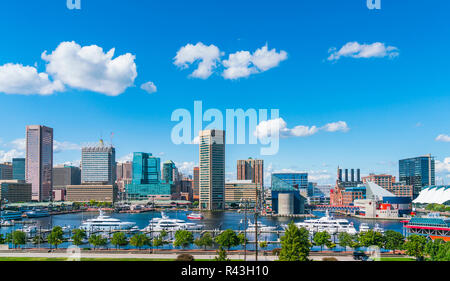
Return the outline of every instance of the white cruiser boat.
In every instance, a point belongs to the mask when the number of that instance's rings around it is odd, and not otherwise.
[[[303,227],[312,232],[321,232],[325,231],[331,234],[335,234],[345,232],[353,235],[357,233],[357,231],[351,222],[345,219],[335,219],[334,217],[330,216],[327,210],[325,217],[320,218],[318,219],[314,219],[306,220],[302,222],[296,223],[296,226],[300,228]]]
[[[88,232],[103,231],[126,230],[132,229],[136,224],[133,222],[123,222],[118,219],[109,217],[110,216],[105,216],[102,210],[100,210],[100,214],[97,218],[85,220],[79,228]]]
[[[164,230],[166,231],[187,230],[199,230],[203,229],[203,225],[198,224],[194,223],[190,223],[183,220],[177,219],[171,219],[163,212],[161,212],[161,218],[153,218],[153,219],[149,221],[149,225],[143,229],[141,230],[146,232],[153,231],[160,231]]]
[[[257,225],[258,233],[263,232],[265,232],[276,231],[278,227],[276,226],[269,226],[264,224],[260,222],[259,221]],[[255,232],[256,226],[256,225],[249,220],[248,221],[248,228],[245,230],[248,232]],[[243,222],[241,219],[241,223]]]
[[[0,222],[0,226],[3,227],[9,227],[14,226],[14,223],[10,221],[5,220],[1,220]]]
[[[370,228],[368,224],[366,223],[361,223],[359,229],[360,232],[366,232],[370,230]]]
[[[373,229],[373,231],[378,232],[383,234],[384,233],[384,229],[377,223],[377,225],[376,223]]]

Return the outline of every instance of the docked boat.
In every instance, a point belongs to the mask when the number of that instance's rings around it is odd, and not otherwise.
[[[189,230],[199,230],[203,229],[203,225],[194,223],[190,223],[183,220],[177,219],[171,219],[163,212],[161,212],[161,218],[153,218],[153,219],[149,221],[149,225],[143,229],[141,230],[146,232],[153,231],[160,231],[164,230],[166,231]]]
[[[10,220],[21,220],[22,218],[22,212],[16,211],[3,211],[2,213],[1,211],[0,219],[7,221]]]
[[[125,230],[129,230],[135,226],[135,222],[123,222],[118,219],[114,218],[105,215],[101,209],[100,214],[97,218],[91,219],[84,221],[79,228],[88,232],[103,231]]]
[[[366,232],[370,230],[370,228],[368,224],[366,223],[361,223],[359,228],[359,232]]]
[[[308,230],[313,233],[316,232],[327,232],[330,234],[335,234],[343,232],[350,234],[356,234],[357,232],[353,224],[346,219],[336,219],[332,216],[330,216],[328,210],[325,216],[318,219],[314,219],[306,220],[302,222],[296,223],[296,226],[300,228],[302,227]]]
[[[204,218],[202,214],[200,213],[192,213],[188,215],[187,214],[187,218],[190,220],[202,220]]]
[[[5,220],[1,220],[0,222],[0,226],[3,227],[9,227],[14,226],[14,223],[10,221]]]
[[[37,218],[46,217],[50,216],[49,212],[46,210],[34,210],[26,212],[25,211],[25,215],[28,217],[26,218]]]
[[[376,223],[373,229],[373,231],[378,232],[383,234],[384,233],[384,229],[377,223],[377,225]]]
[[[29,235],[31,235],[37,232],[37,227],[34,225],[29,225],[31,226],[26,226],[21,230],[25,233]]]
[[[245,230],[248,232],[255,232],[255,229],[259,230],[258,231],[258,233],[270,232],[271,231],[276,231],[278,227],[276,226],[269,226],[264,224],[260,222],[257,223],[257,226],[249,220],[248,221],[248,228]]]

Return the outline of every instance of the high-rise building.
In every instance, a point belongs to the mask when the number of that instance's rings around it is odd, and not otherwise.
[[[16,180],[25,180],[25,169],[26,163],[25,158],[14,158],[12,159],[13,175],[13,179]]]
[[[380,175],[370,174],[369,176],[363,177],[363,182],[365,183],[372,182],[378,185],[392,193],[397,196],[404,197],[412,197],[413,187],[412,185],[407,185],[406,183],[402,182],[396,182],[396,178],[395,177],[391,175],[381,174]]]
[[[416,199],[423,187],[435,185],[435,159],[430,154],[425,156],[411,158],[407,159],[399,160],[399,181],[403,182],[407,185],[413,185],[413,199]]]
[[[133,175],[131,184],[126,185],[126,191],[128,199],[133,200],[146,200],[152,198],[159,198],[170,199],[171,193],[171,184],[162,183],[161,179],[160,158],[154,156],[150,153],[135,152],[133,156]]]
[[[242,200],[248,200],[248,201],[252,207],[260,203],[260,199],[263,191],[261,184],[254,183],[250,180],[236,180],[238,181],[225,182],[225,203],[227,207],[237,207]]]
[[[49,201],[52,199],[53,177],[52,173],[53,171],[53,129],[48,127],[36,125],[26,126],[26,182],[31,183],[32,185],[32,201]]]
[[[200,201],[199,203],[200,209],[211,210],[219,210],[224,209],[225,205],[225,131],[221,130],[204,130],[199,133],[200,140],[199,147],[199,160],[200,164],[199,171],[199,187]]]
[[[169,160],[163,163],[163,182],[168,183],[174,183],[178,178],[178,171],[174,162],[170,160]]]
[[[0,180],[12,180],[13,178],[13,167],[11,163],[7,162],[8,163],[4,163],[0,164]]]
[[[87,146],[82,148],[81,171],[81,179],[82,183],[101,183],[111,185],[115,184],[116,172],[115,149],[113,146],[106,146],[101,139],[98,145]]]
[[[28,202],[32,201],[32,185],[22,180],[0,180],[0,201],[5,200],[9,203],[13,203]]]
[[[121,196],[124,196],[125,190],[126,185],[130,184],[132,180],[132,168],[133,164],[131,160],[123,163],[117,163],[116,168],[116,182],[118,189],[119,192]]]
[[[193,170],[193,199],[195,200],[199,200],[199,167],[194,167]]]
[[[71,185],[80,185],[81,183],[81,171],[79,167],[78,167],[62,165],[60,166],[55,166],[53,169],[53,188],[56,189],[65,189],[66,186]]]
[[[237,163],[237,180],[251,180],[253,184],[254,183],[261,184],[259,185],[264,186],[264,162],[263,160],[248,158],[250,159],[244,160],[238,160]]]

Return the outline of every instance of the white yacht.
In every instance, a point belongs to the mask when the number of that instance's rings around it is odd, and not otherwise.
[[[276,226],[269,226],[264,224],[260,222],[258,222],[257,227],[259,233],[261,232],[265,232],[276,231],[278,227]],[[246,232],[255,232],[256,226],[256,225],[249,220],[248,221]],[[243,223],[242,219],[241,222],[242,223]]]
[[[325,217],[320,218],[318,219],[314,219],[306,220],[302,222],[296,223],[296,226],[300,228],[303,227],[312,232],[321,232],[325,231],[331,234],[335,234],[339,233],[344,232],[351,234],[355,234],[358,232],[355,228],[352,223],[345,219],[335,219],[334,217],[330,216],[327,210]]]
[[[110,216],[105,216],[102,210],[100,210],[100,214],[97,218],[85,220],[79,228],[88,232],[103,231],[126,230],[132,229],[136,224],[133,222],[123,222],[118,219],[109,217]]]
[[[365,232],[370,230],[370,228],[368,224],[366,223],[361,223],[359,229],[360,232]]]
[[[373,231],[378,232],[383,234],[384,233],[384,229],[377,223],[377,225],[376,223],[373,229]]]
[[[148,222],[150,224],[141,231],[160,231],[164,230],[168,231],[185,230],[199,230],[203,229],[203,225],[194,223],[187,222],[183,220],[177,219],[171,219],[163,212],[161,212],[161,218],[154,218]]]

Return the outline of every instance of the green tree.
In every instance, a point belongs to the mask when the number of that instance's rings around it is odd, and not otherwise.
[[[49,244],[55,246],[56,250],[58,246],[64,242],[64,238],[63,236],[64,234],[62,228],[59,226],[57,226],[53,228],[51,232],[48,236],[47,239]]]
[[[145,246],[150,245],[151,245],[151,241],[145,234],[139,233],[131,237],[130,242],[131,245],[139,249],[140,249]]]
[[[239,244],[240,245],[248,244],[248,240],[246,236],[245,237],[245,233],[242,232],[238,234]]]
[[[98,235],[94,234],[90,236],[89,239],[88,238],[90,244],[94,246],[94,250],[98,247],[102,247],[107,245],[108,241],[107,238],[105,238],[100,235]]]
[[[448,242],[441,244],[441,245],[438,252],[436,256],[436,260],[439,261],[450,261],[450,242]]]
[[[184,250],[187,246],[188,248],[194,241],[194,237],[192,232],[185,230],[177,230],[175,234],[175,240],[173,244],[176,247],[182,247]]]
[[[361,232],[358,237],[358,241],[361,246],[366,247],[377,246],[381,248],[384,244],[384,238],[382,234],[378,232],[376,232],[372,230],[369,230],[365,232]]]
[[[310,252],[311,244],[309,240],[309,231],[304,228],[298,228],[292,221],[288,226],[285,232],[285,235],[281,237],[281,249],[279,257],[279,261],[308,261],[308,257]]]
[[[207,247],[211,247],[212,246],[214,241],[213,240],[211,233],[207,232],[204,233],[200,236],[202,237],[200,237],[194,241],[194,244],[199,247],[204,247],[204,249],[205,251]]]
[[[263,250],[268,247],[268,242],[266,241],[261,241],[263,242],[259,242],[259,247]]]
[[[321,247],[321,251],[323,250],[323,246],[327,246],[329,248],[334,248],[333,245],[334,245],[331,240],[331,237],[329,233],[325,231],[321,232],[317,232],[315,233],[313,238],[314,244]]]
[[[83,239],[87,238],[86,237],[86,234],[84,230],[80,229],[74,229],[73,232],[72,240],[73,240],[72,244],[78,246],[83,244]]]
[[[6,240],[3,234],[0,234],[0,244],[5,244],[6,242]]]
[[[27,238],[25,233],[21,231],[14,231],[12,234],[12,242],[14,246],[14,247],[26,244]]]
[[[126,236],[123,232],[118,232],[114,233],[112,238],[111,240],[111,244],[115,246],[117,250],[117,248],[128,246],[129,242]]]
[[[35,235],[32,240],[32,242],[34,245],[41,244],[45,241],[44,240],[42,236],[40,235]]]
[[[384,248],[389,250],[393,250],[394,255],[396,250],[401,250],[403,247],[405,241],[403,235],[400,233],[396,231],[391,230],[387,230],[384,234]]]
[[[234,247],[240,245],[240,242],[238,237],[234,231],[230,229],[227,229],[215,238],[215,242],[221,246],[226,248],[228,250],[232,247]]]
[[[358,245],[359,244],[355,241],[356,239],[356,237],[355,236],[345,232],[340,232],[338,235],[339,245],[345,248],[349,247],[353,249],[357,247]]]
[[[445,243],[445,241],[441,239],[436,239],[435,241],[431,240],[426,243],[425,249],[425,253],[429,256],[432,261],[438,261],[438,256],[441,250]]]
[[[217,255],[215,258],[215,261],[230,261],[227,257],[227,253],[223,246],[219,246],[219,249],[216,251]]]
[[[425,251],[425,247],[427,242],[426,237],[417,235],[412,235],[407,238],[407,239],[404,245],[404,247],[406,250],[406,254],[414,257],[418,260],[423,260]]]

